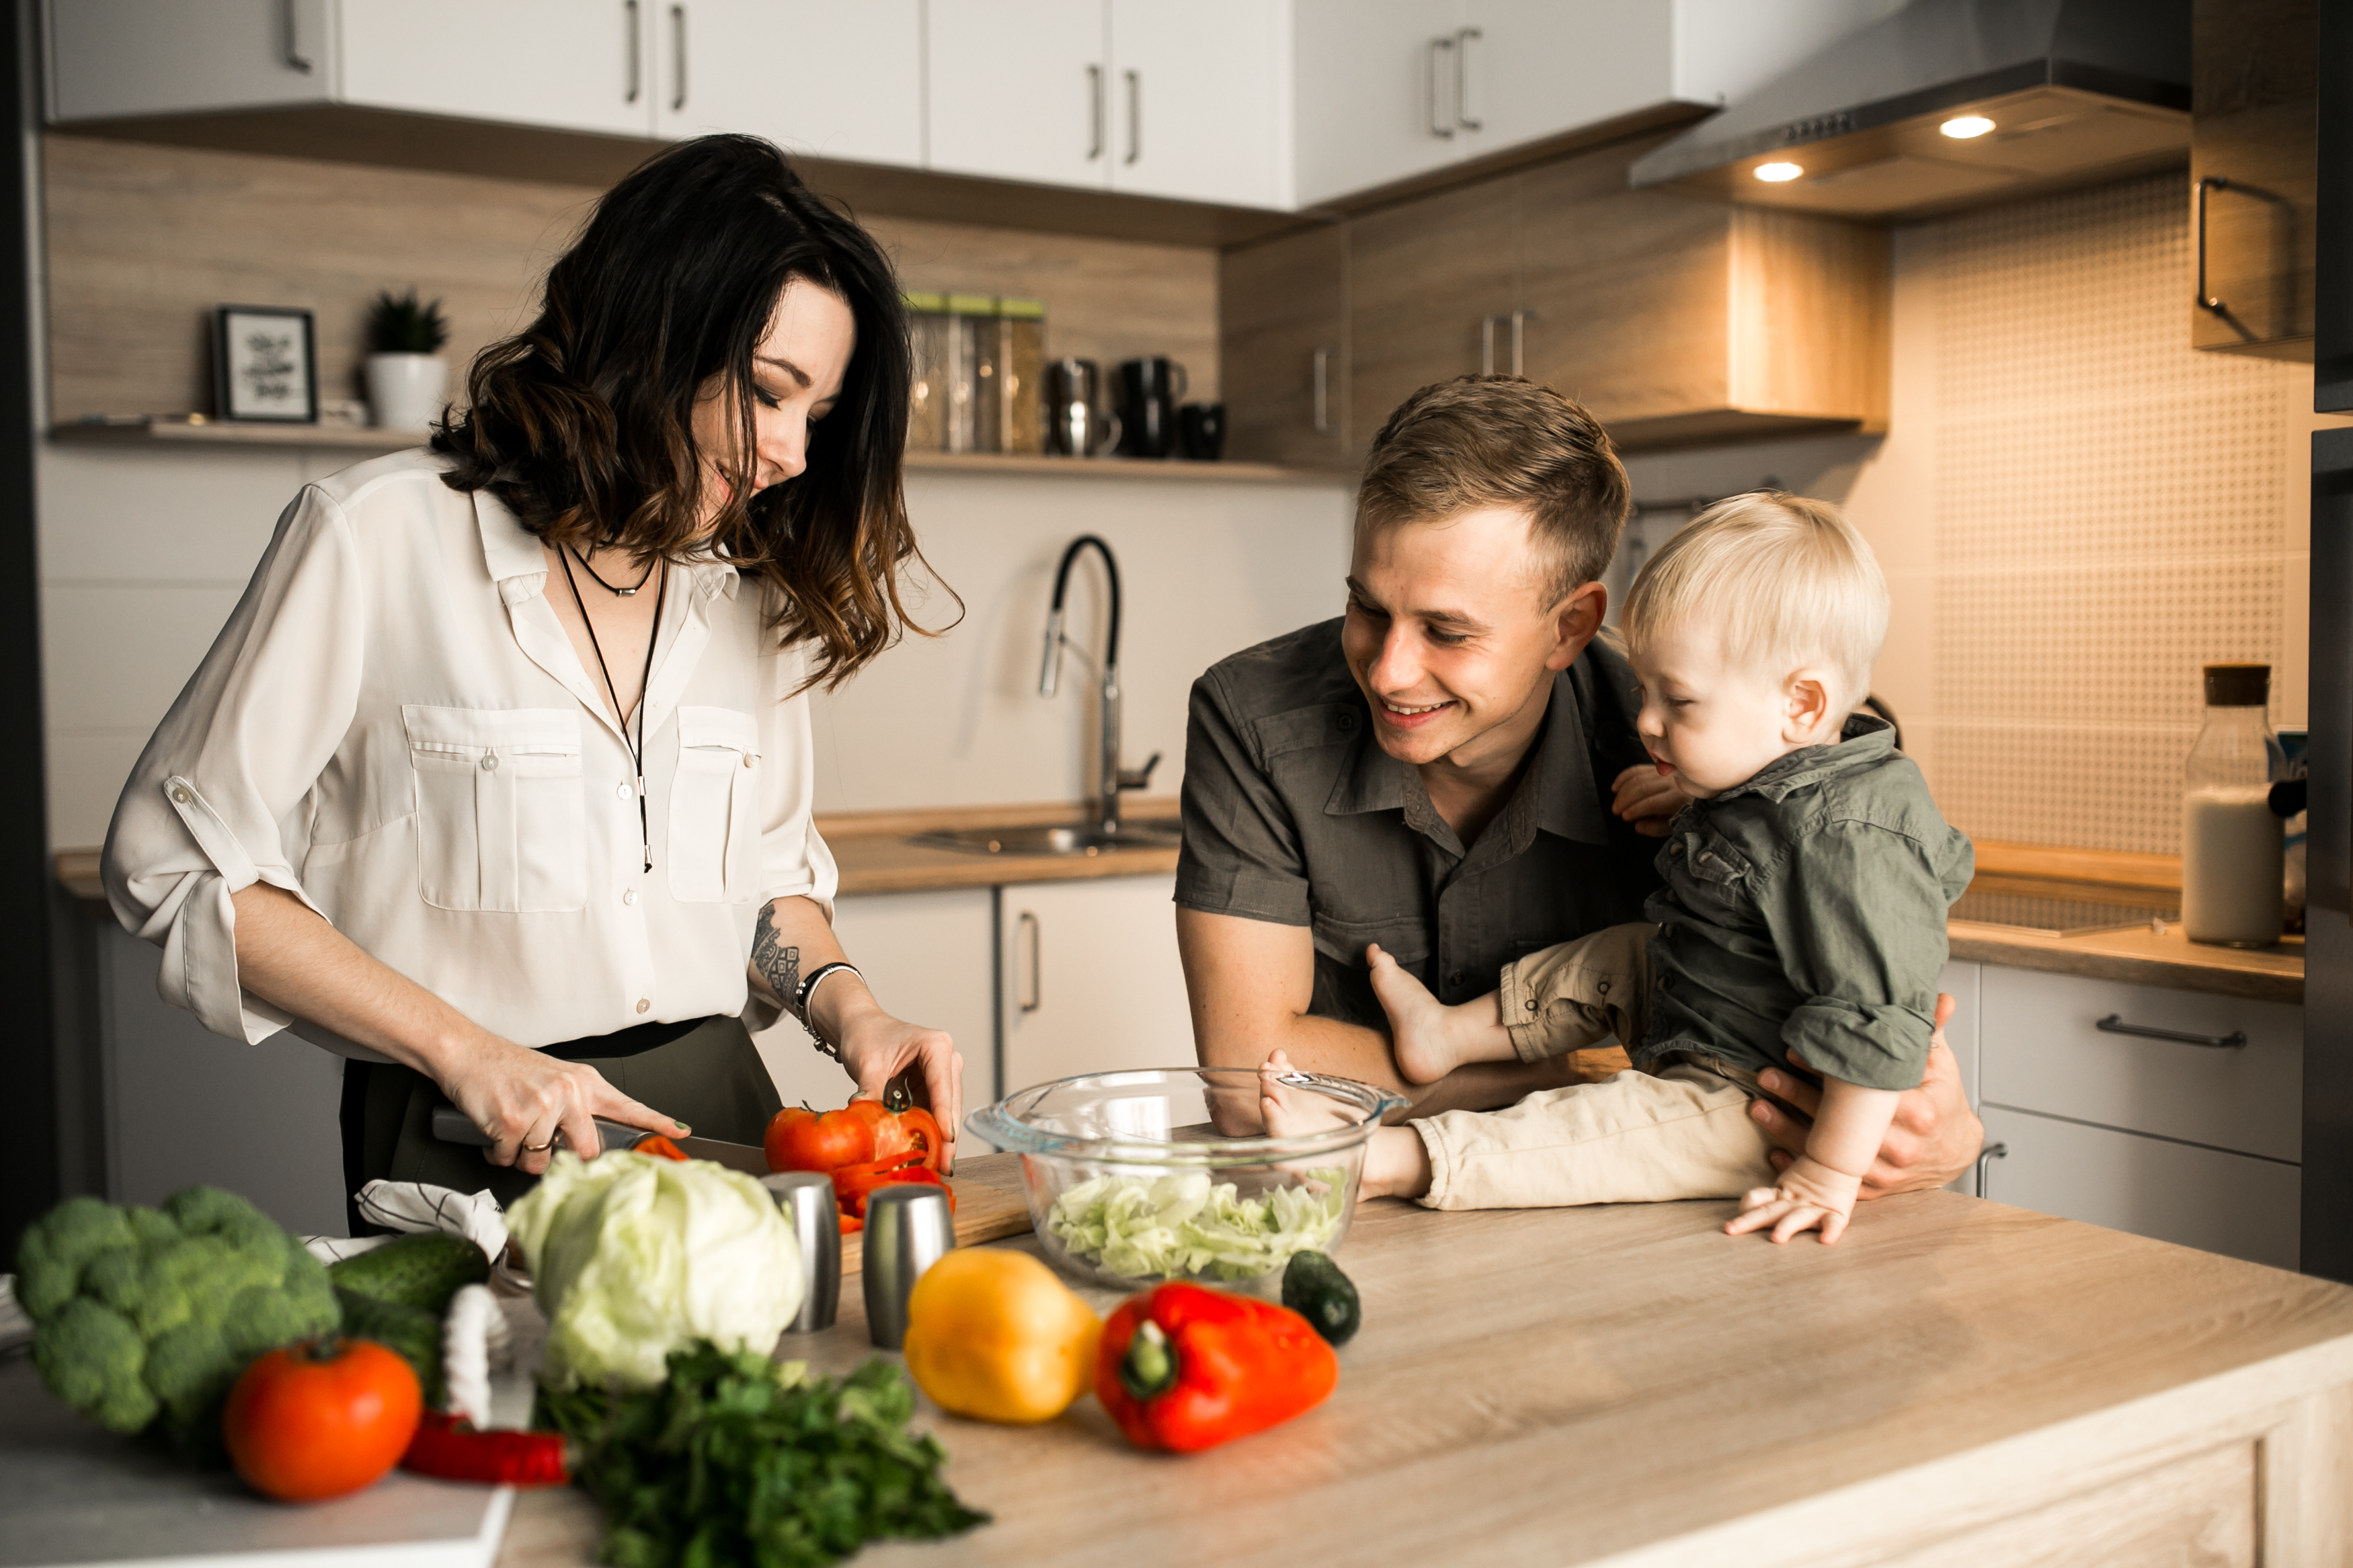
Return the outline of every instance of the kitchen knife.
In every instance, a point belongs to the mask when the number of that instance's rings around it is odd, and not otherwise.
[[[771,1173],[762,1148],[691,1135],[671,1140],[690,1158],[708,1160],[731,1169],[760,1177]],[[430,1114],[430,1131],[437,1141],[478,1147],[490,1147],[493,1141],[452,1104],[445,1100],[436,1104]],[[597,1117],[596,1121],[605,1152],[624,1151],[654,1133]],[[555,1136],[560,1144],[563,1135],[559,1129]]]

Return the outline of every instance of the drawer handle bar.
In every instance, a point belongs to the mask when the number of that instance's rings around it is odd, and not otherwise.
[[[2208,1048],[2242,1050],[2249,1045],[2249,1039],[2243,1029],[2221,1036],[2179,1031],[2126,1023],[2116,1013],[2097,1020],[2095,1026],[2099,1031],[2186,1044]]]

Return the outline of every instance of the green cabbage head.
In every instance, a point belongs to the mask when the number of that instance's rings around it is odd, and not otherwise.
[[[543,1375],[558,1389],[587,1384],[645,1390],[663,1382],[668,1354],[697,1340],[766,1356],[800,1304],[802,1289],[797,1240],[775,1201],[754,1178],[704,1161],[681,1162],[616,1151],[588,1162],[559,1152],[536,1187],[508,1215],[509,1227],[533,1271],[536,1300],[551,1326]]]

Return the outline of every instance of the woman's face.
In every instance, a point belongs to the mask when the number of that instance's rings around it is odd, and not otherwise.
[[[794,478],[805,469],[810,426],[834,409],[855,348],[856,333],[853,314],[839,294],[797,278],[785,286],[766,331],[754,352],[754,449],[747,459],[739,452],[740,421],[732,388],[715,376],[695,405],[692,431],[706,465],[701,511],[702,527],[709,531],[742,481],[756,491]]]

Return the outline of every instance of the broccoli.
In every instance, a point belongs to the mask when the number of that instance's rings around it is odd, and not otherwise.
[[[242,1198],[201,1185],[174,1194],[160,1209],[112,1205],[87,1196],[66,1200],[26,1232],[17,1253],[18,1298],[37,1326],[33,1358],[47,1384],[59,1398],[111,1430],[131,1435],[157,1423],[184,1450],[204,1457],[219,1452],[218,1412],[237,1375],[255,1356],[283,1344],[337,1331],[343,1316],[325,1271],[304,1247]]]

